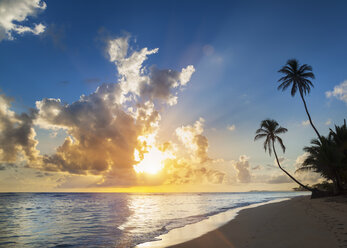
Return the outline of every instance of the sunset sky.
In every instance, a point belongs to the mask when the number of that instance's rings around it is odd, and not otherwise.
[[[253,141],[261,120],[271,118],[289,130],[282,137],[287,148],[285,155],[278,149],[284,167],[293,173],[305,156],[303,149],[316,135],[309,124],[300,96],[291,97],[290,91],[282,92],[277,90],[280,69],[288,59],[297,58],[299,62],[311,65],[316,78],[313,82],[315,86],[306,98],[309,110],[317,128],[323,136],[336,124],[342,124],[347,112],[347,42],[346,1],[173,1],[78,1],[0,0],[0,191],[81,191],[136,192],[288,190],[296,186],[278,169],[273,157],[263,151],[263,143]],[[321,181],[319,175],[311,174],[295,174],[302,182],[311,184]]]

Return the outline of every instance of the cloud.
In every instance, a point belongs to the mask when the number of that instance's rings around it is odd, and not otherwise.
[[[13,40],[14,38],[13,34],[17,34],[30,33],[37,35],[45,31],[45,27],[42,23],[36,24],[35,23],[33,27],[21,25],[19,23],[26,21],[29,16],[34,16],[40,11],[46,9],[46,3],[39,0],[4,0],[0,2],[0,41],[5,40],[3,39]]]
[[[117,68],[119,79],[121,93],[121,97],[119,103],[123,103],[128,100],[154,101],[157,100],[164,104],[173,105],[177,103],[177,90],[186,85],[195,71],[194,67],[190,64],[179,72],[174,70],[166,69],[159,69],[154,66],[150,67],[149,74],[147,68],[142,65],[149,55],[157,53],[159,49],[157,48],[150,50],[148,48],[144,48],[139,51],[134,51],[129,54],[129,36],[108,41],[108,54],[111,62],[114,62]],[[128,93],[131,93],[133,97],[125,98]]]
[[[234,124],[232,125],[227,126],[227,129],[230,131],[234,131],[236,128],[236,126]]]
[[[286,175],[273,175],[267,182],[267,183],[272,184],[274,184],[289,183],[294,182]]]
[[[301,167],[302,164],[308,156],[310,154],[306,152],[300,155],[296,158],[294,166],[296,170]]]
[[[227,182],[228,175],[223,171],[216,169],[216,165],[225,162],[223,159],[213,159],[208,156],[208,141],[207,137],[203,135],[204,129],[204,118],[200,118],[192,125],[181,126],[175,130],[176,135],[186,151],[189,157],[185,157],[181,154],[176,154],[175,159],[169,160],[164,169],[167,178],[165,181],[166,184],[199,184],[203,183],[212,184],[221,184]]]
[[[38,142],[35,138],[36,134],[32,126],[33,124],[33,120],[36,115],[35,111],[33,110],[28,114],[24,113],[20,114],[17,114],[10,109],[11,105],[11,99],[2,94],[0,96],[0,164],[18,163],[22,161],[23,159],[27,161],[32,163],[36,162],[39,152],[36,148]]]
[[[330,125],[332,123],[331,120],[332,119],[328,119],[325,123],[325,125]]]
[[[57,129],[62,128],[66,130],[69,135],[61,146],[57,148],[57,152],[53,155],[43,157],[43,165],[45,170],[64,171],[74,174],[91,174],[98,175],[107,173],[114,176],[123,175],[118,181],[113,178],[115,184],[120,184],[133,183],[135,176],[132,166],[135,162],[133,157],[134,149],[140,145],[137,139],[139,135],[149,131],[151,123],[156,121],[157,112],[153,109],[148,109],[144,112],[145,106],[138,106],[136,111],[143,113],[136,116],[129,112],[126,112],[122,106],[115,103],[119,92],[117,85],[102,85],[92,94],[88,96],[82,96],[79,101],[69,104],[62,105],[60,99],[44,99],[36,103],[38,111],[38,116],[36,123],[43,128],[50,129]]]
[[[325,92],[327,98],[330,98],[334,97],[346,103],[347,103],[347,80],[344,81],[338,85],[335,86],[333,90],[334,91],[329,91]]]
[[[309,120],[305,120],[307,121],[302,121],[301,125],[302,123],[302,126],[308,126],[310,124]]]
[[[184,184],[222,184],[226,182],[227,178],[227,174],[219,170],[213,169],[213,164],[199,163],[195,163],[194,161],[183,159],[175,159],[168,162],[165,168],[164,172],[167,173],[165,177],[166,179],[164,184],[173,184],[177,185]]]
[[[40,178],[52,176],[52,174],[50,173],[44,172],[46,173],[40,172],[42,171],[37,171],[35,174],[35,176]]]
[[[140,94],[143,98],[147,100],[151,100],[158,99],[168,103],[170,105],[175,105],[177,102],[177,97],[171,91],[176,88],[186,85],[186,84],[190,79],[195,70],[193,66],[188,66],[187,68],[183,68],[181,72],[170,70],[160,70],[155,67],[150,67],[150,80],[146,83],[142,83],[140,87]]]
[[[244,183],[249,183],[251,180],[250,166],[249,161],[249,157],[245,156],[247,155],[243,155],[239,157],[239,161],[233,161],[232,163],[235,168],[237,172],[237,178],[239,182]]]
[[[322,177],[319,174],[312,171],[303,172],[305,171],[302,171],[295,173],[295,177],[300,181],[305,183],[309,183],[314,184],[323,181]],[[297,157],[294,165],[295,169],[295,170],[299,169],[306,158],[308,157],[309,153],[305,152]]]
[[[282,162],[287,162],[287,160],[289,160],[284,157],[279,157],[278,159],[280,164],[281,164],[282,167],[286,166],[284,165],[286,164]],[[276,158],[274,158],[273,163],[274,167],[278,168],[278,166]]]
[[[260,170],[264,167],[260,165],[258,165],[251,168],[253,170]]]
[[[186,148],[193,152],[194,156],[194,160],[200,161],[202,163],[207,161],[211,159],[207,156],[208,146],[208,142],[207,138],[203,135],[202,136],[203,130],[204,119],[202,118],[201,118],[195,122],[193,126],[189,125],[180,127],[175,130],[176,134],[178,138],[183,144]]]
[[[161,106],[172,105],[172,96],[177,94],[180,87],[188,82],[194,70],[194,66],[188,66],[180,71],[153,69],[148,70],[143,64],[149,55],[156,53],[159,49],[152,49],[144,48],[138,51],[132,49],[129,44],[130,37],[123,37],[109,41],[108,50],[110,61],[116,64],[118,75],[118,83],[102,84],[91,95],[82,95],[79,100],[69,104],[63,104],[60,99],[46,98],[36,102],[37,114],[34,124],[42,128],[52,130],[64,129],[68,135],[63,144],[57,148],[55,154],[42,156],[41,170],[56,171],[79,175],[101,175],[103,179],[98,182],[99,186],[134,185],[138,183],[138,176],[135,172],[133,166],[139,162],[135,160],[134,151],[138,151],[140,159],[156,145],[156,136],[159,126]],[[193,140],[198,146],[197,155],[203,157],[208,142],[201,136],[197,135]]]
[[[64,103],[58,98],[45,98],[36,102],[36,108],[26,121],[26,132],[24,136],[29,141],[13,145],[13,159],[5,160],[10,163],[22,152],[28,158],[32,155],[33,159],[27,159],[28,167],[34,168],[47,173],[59,172],[66,176],[57,182],[60,188],[73,187],[95,187],[173,184],[225,183],[227,174],[214,167],[219,160],[214,160],[208,157],[208,138],[202,134],[204,121],[202,117],[193,124],[177,128],[175,133],[185,149],[189,151],[187,156],[179,156],[176,150],[178,145],[168,141],[160,144],[156,138],[160,125],[161,118],[160,113],[164,106],[171,106],[177,102],[179,92],[187,84],[195,70],[193,66],[189,65],[179,71],[149,67],[143,65],[149,55],[156,53],[158,49],[147,49],[133,50],[130,45],[130,37],[123,37],[109,41],[108,50],[110,61],[115,64],[118,72],[118,83],[101,84],[92,94],[83,95],[76,101],[69,104]],[[40,155],[36,149],[35,126],[57,133],[61,128],[65,131],[67,136],[62,144],[56,149],[55,153]],[[154,175],[143,173],[136,173],[134,168],[153,152],[172,154],[163,158],[163,167],[161,171]],[[8,104],[2,105],[8,119],[18,123],[11,124],[12,128],[20,126],[17,121],[20,117],[13,112],[9,110]],[[5,139],[14,139],[15,131],[5,131],[8,135]],[[45,173],[38,173],[36,177],[44,177]]]

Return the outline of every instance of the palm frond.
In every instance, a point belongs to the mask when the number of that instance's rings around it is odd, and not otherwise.
[[[274,133],[277,134],[284,133],[288,131],[289,130],[283,127],[278,127],[280,128],[276,129]]]
[[[286,149],[281,138],[277,136],[276,135],[276,139],[279,143],[283,151],[283,153],[285,153],[285,149]]]
[[[256,130],[256,134],[261,133],[267,133],[268,131],[262,128],[260,128]]]
[[[254,141],[255,141],[262,138],[267,136],[267,134],[259,134],[255,136]]]
[[[294,96],[298,90],[302,96],[310,93],[310,89],[314,86],[309,79],[315,79],[315,76],[312,71],[312,67],[306,64],[300,66],[298,60],[294,59],[290,59],[278,72],[284,75],[277,81],[282,83],[276,88],[283,91],[287,89],[291,86],[291,95]]]

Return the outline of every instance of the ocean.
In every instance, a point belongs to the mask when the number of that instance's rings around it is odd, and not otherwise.
[[[267,202],[271,200],[287,198],[305,194],[301,192],[250,192],[246,193],[191,193],[139,194],[117,193],[0,193],[0,247],[131,247],[151,241],[173,229],[199,222],[211,216],[233,209],[257,203]]]

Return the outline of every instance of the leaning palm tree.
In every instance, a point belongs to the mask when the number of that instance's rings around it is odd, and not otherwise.
[[[291,95],[294,97],[297,91],[299,91],[302,100],[310,123],[316,134],[321,141],[321,137],[318,131],[314,125],[311,118],[310,114],[309,114],[304,96],[310,92],[311,87],[314,87],[310,79],[316,78],[312,72],[312,67],[306,64],[300,66],[298,61],[296,59],[292,59],[287,61],[286,65],[281,68],[278,72],[279,72],[285,75],[277,81],[281,83],[278,87],[278,89],[283,91],[287,89],[287,88],[291,86]]]
[[[294,181],[302,187],[310,191],[312,191],[312,189],[304,185],[297,180],[285,170],[281,167],[276,151],[275,146],[275,142],[278,141],[284,153],[285,151],[285,147],[282,140],[278,135],[287,132],[287,129],[283,127],[279,126],[279,125],[275,120],[267,119],[261,122],[260,128],[256,131],[256,135],[254,139],[255,141],[262,138],[265,138],[264,146],[265,152],[268,150],[270,157],[273,149],[273,151],[278,165],[281,170],[286,174]]]

